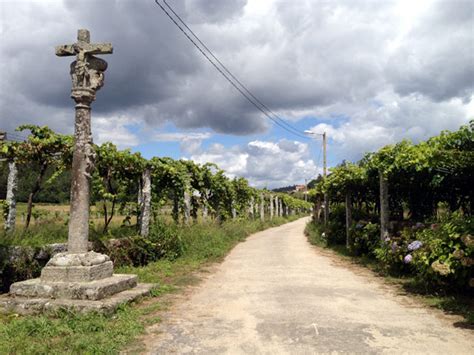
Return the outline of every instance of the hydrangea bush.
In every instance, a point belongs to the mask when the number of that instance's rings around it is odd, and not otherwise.
[[[454,214],[450,217],[441,222],[422,229],[416,228],[405,229],[399,237],[393,237],[383,242],[380,247],[375,250],[376,257],[388,270],[404,273],[414,273],[423,283],[432,285],[466,287],[474,276],[474,217],[463,217],[458,214]]]

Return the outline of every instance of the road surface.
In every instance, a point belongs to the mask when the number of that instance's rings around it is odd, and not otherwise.
[[[430,309],[406,301],[406,297],[402,297],[390,291],[374,276],[357,273],[310,245],[303,234],[304,227],[308,219],[304,218],[294,222],[255,234],[234,248],[221,265],[194,290],[186,300],[177,304],[147,343],[148,352],[155,354],[191,353],[206,354],[318,354],[322,353],[403,354],[474,354],[474,334],[472,330],[456,328],[450,318]]]

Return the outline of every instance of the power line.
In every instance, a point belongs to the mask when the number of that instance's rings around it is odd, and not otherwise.
[[[224,69],[243,89],[243,90],[218,66],[190,36],[184,29],[157,0],[155,2],[161,9],[180,30],[186,37],[199,51],[232,86],[240,92],[250,103],[281,128],[292,134],[305,139],[310,139],[304,135],[280,118],[270,110],[247,89],[215,56],[183,21],[165,0],[163,0],[165,4],[179,20],[185,26],[210,54]],[[276,119],[269,114],[268,112],[274,115]]]
[[[245,91],[247,93],[262,107],[267,111],[280,122],[292,130],[297,134],[304,134],[302,132],[292,126],[282,119],[264,104],[237,78],[230,71],[214,54],[201,40],[184,21],[174,10],[167,2],[166,0],[163,0],[164,3],[193,36],[221,66]]]

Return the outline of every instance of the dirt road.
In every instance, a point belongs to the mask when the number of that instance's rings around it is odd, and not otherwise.
[[[154,354],[187,353],[212,354],[317,354],[321,353],[402,354],[474,354],[474,334],[471,330],[455,328],[449,318],[441,316],[436,312],[409,302],[389,291],[373,276],[362,275],[336,263],[308,243],[302,231],[308,219],[303,219],[255,234],[237,246],[209,277],[198,286],[187,300],[176,305],[148,344],[149,351]]]

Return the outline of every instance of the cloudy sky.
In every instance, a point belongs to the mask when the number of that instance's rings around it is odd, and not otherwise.
[[[358,160],[363,153],[406,138],[416,141],[438,134],[443,129],[454,130],[474,117],[474,0],[414,1],[243,0],[167,0],[175,10],[214,53],[263,103],[298,130],[326,131],[329,138],[328,154],[329,164],[334,165],[343,160]],[[109,63],[104,86],[98,93],[93,109],[93,130],[95,142],[111,141],[122,147],[142,152],[145,157],[158,156],[184,157],[199,162],[215,161],[230,174],[247,177],[253,185],[273,187],[303,182],[321,171],[321,141],[300,138],[276,126],[239,94],[193,46],[152,0],[72,0],[64,1],[0,0],[0,128],[10,132],[23,123],[45,124],[63,133],[71,133],[73,128],[73,102],[70,98],[69,58],[54,56],[54,46],[75,42],[78,27],[90,29],[92,42],[112,42],[115,54],[102,57]]]

